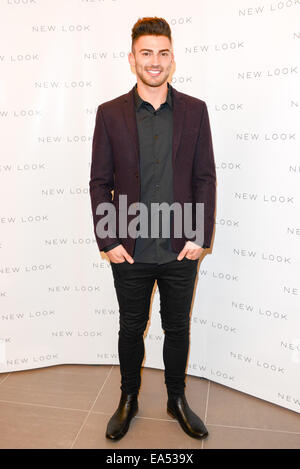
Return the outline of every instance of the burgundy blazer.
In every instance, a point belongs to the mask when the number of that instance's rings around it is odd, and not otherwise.
[[[89,186],[95,234],[99,250],[117,241],[119,232],[119,197],[122,193],[127,195],[127,207],[131,204],[140,201],[139,149],[133,87],[129,92],[99,105],[97,111],[92,146],[92,160]],[[214,227],[215,208],[216,174],[210,124],[206,103],[202,100],[178,91],[170,85],[173,93],[173,131],[172,154],[173,176],[173,200],[180,203],[184,212],[184,202],[204,202],[204,245],[210,246]],[[97,237],[96,226],[99,220],[108,214],[96,215],[97,205],[102,202],[112,202],[116,209],[116,236],[101,238]],[[184,231],[181,238],[173,237],[173,229],[171,224],[170,236],[172,249],[179,254],[187,240],[195,240],[191,237],[185,238]],[[119,239],[129,254],[133,257],[135,242],[135,238],[127,237]],[[128,223],[134,218],[138,216],[138,212],[134,215],[127,215]]]

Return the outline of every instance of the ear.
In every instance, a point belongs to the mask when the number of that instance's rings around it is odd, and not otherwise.
[[[128,60],[131,66],[134,67],[135,65],[135,58],[132,52],[131,51],[128,55]]]

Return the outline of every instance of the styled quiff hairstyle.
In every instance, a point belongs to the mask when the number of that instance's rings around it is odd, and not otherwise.
[[[172,45],[171,29],[169,25],[164,18],[154,17],[142,17],[144,18],[139,18],[137,22],[133,26],[131,35],[132,41],[132,53],[133,51],[134,43],[140,36],[147,35],[162,35],[168,37]]]

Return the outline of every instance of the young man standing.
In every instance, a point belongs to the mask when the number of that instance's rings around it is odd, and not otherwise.
[[[150,302],[155,279],[159,288],[161,322],[165,335],[163,349],[163,357],[165,368],[165,382],[168,394],[167,412],[180,423],[181,427],[188,435],[199,439],[207,437],[208,433],[204,423],[189,407],[184,393],[185,383],[185,373],[189,344],[189,316],[197,270],[198,260],[204,249],[210,247],[214,224],[216,175],[209,119],[206,103],[199,99],[179,92],[167,82],[174,59],[170,26],[163,18],[145,18],[138,19],[132,30],[132,50],[128,57],[131,66],[135,69],[137,82],[128,93],[100,105],[97,111],[93,142],[90,190],[95,233],[99,250],[107,252],[110,261],[119,305],[120,323],[118,347],[121,377],[121,396],[118,408],[107,423],[106,438],[116,440],[125,435],[132,419],[138,411],[137,399],[141,381],[140,371],[144,355],[144,333],[149,317]],[[119,216],[138,202],[143,203],[150,213],[152,205],[166,203],[169,207],[175,201],[179,206],[201,204],[204,208],[203,242],[199,242],[197,237],[184,234],[180,237],[174,235],[173,212],[167,220],[170,228],[169,236],[162,236],[161,225],[159,220],[159,236],[121,236]],[[99,227],[105,218],[98,206],[105,203],[111,203],[116,211],[116,228],[105,237],[99,235]],[[122,208],[121,196],[127,196],[127,206]],[[149,215],[148,234],[154,222]],[[133,215],[129,210],[127,228]],[[193,228],[195,224],[195,210],[193,216]]]

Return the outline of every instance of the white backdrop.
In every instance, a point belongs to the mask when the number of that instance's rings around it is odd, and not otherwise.
[[[216,228],[212,253],[205,256],[199,267],[191,320],[191,343],[187,373],[212,380],[300,413],[300,392],[299,245],[300,241],[299,200],[300,165],[299,160],[299,84],[300,1],[188,0],[184,2],[132,0],[0,0],[0,107],[1,141],[0,190],[1,201],[0,236],[0,373],[61,364],[119,364],[117,350],[119,314],[110,264],[104,254],[100,255],[94,238],[88,185],[90,172],[92,138],[98,104],[128,92],[137,81],[126,59],[131,45],[131,28],[140,16],[163,16],[169,23],[173,32],[176,67],[171,83],[177,89],[206,101],[210,116],[218,178]],[[151,323],[145,339],[147,367],[163,369],[162,350],[163,338],[159,310],[159,293],[156,287],[151,312]]]

